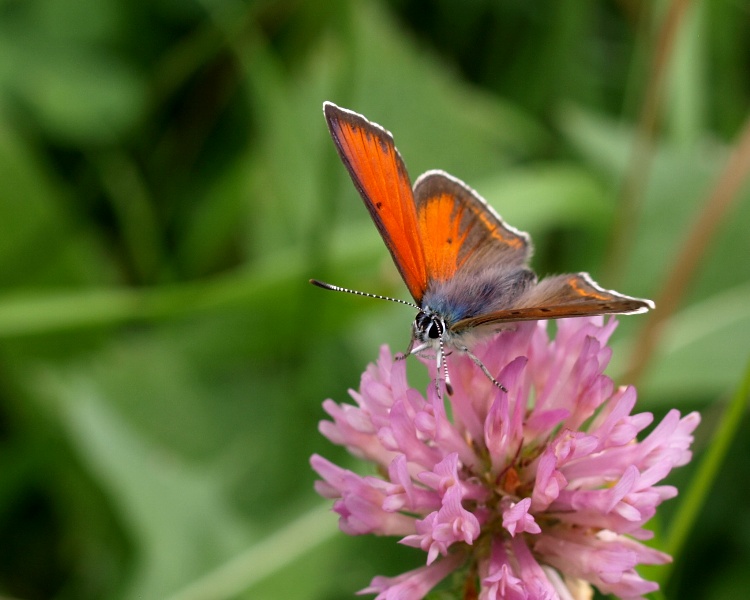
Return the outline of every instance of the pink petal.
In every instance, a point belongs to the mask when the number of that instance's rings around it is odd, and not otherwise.
[[[377,593],[375,600],[420,600],[436,585],[449,574],[460,566],[465,557],[459,553],[447,557],[433,564],[404,573],[396,577],[389,578],[380,576],[374,578],[369,586],[357,594],[366,594]]]
[[[527,532],[533,534],[541,533],[541,529],[534,519],[532,515],[528,513],[531,503],[531,498],[525,498],[517,503],[510,503],[507,509],[503,511],[503,527],[510,533],[512,537],[517,533]]]

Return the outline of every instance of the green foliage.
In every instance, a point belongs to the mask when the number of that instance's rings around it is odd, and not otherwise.
[[[306,283],[313,276],[367,291],[405,297],[406,292],[332,147],[320,108],[325,99],[353,109],[391,130],[413,178],[428,168],[443,168],[478,189],[510,223],[533,234],[538,273],[589,270],[600,283],[636,296],[657,297],[694,222],[721,175],[750,105],[747,55],[750,33],[743,7],[727,0],[692,4],[679,28],[661,96],[661,110],[624,265],[617,272],[606,269],[655,46],[666,3],[563,2],[542,11],[524,2],[414,2],[238,1],[2,0],[0,9],[0,595],[22,598],[95,599],[350,598],[376,574],[398,574],[424,557],[389,540],[353,539],[337,532],[335,518],[315,494],[308,458],[314,451],[343,462],[351,460],[317,433],[323,398],[342,401],[382,342],[403,349],[413,314],[401,307],[323,293]],[[717,434],[722,448],[696,478],[693,464],[673,478],[690,500],[688,512],[674,499],[655,523],[657,543],[680,556],[672,571],[653,570],[667,598],[722,598],[746,587],[750,548],[748,499],[736,483],[749,477],[747,399],[736,396],[732,405],[739,427],[719,427],[729,396],[744,376],[750,349],[750,264],[749,260],[750,188],[745,186],[705,250],[675,314],[668,318],[638,389],[640,410],[700,409],[704,416],[696,444],[698,462]],[[612,375],[621,383],[646,318],[623,317],[615,339]]]

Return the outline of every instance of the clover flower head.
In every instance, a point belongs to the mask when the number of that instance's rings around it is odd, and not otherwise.
[[[659,587],[636,573],[637,565],[667,563],[670,557],[641,543],[652,535],[644,527],[662,501],[676,496],[676,488],[659,484],[672,469],[691,460],[692,433],[700,421],[697,412],[683,417],[674,409],[645,436],[637,437],[654,420],[649,413],[631,414],[637,398],[634,387],[618,387],[603,373],[612,353],[607,342],[617,322],[596,317],[559,320],[555,339],[549,339],[547,322],[520,323],[473,350],[508,391],[497,389],[466,356],[456,352],[448,357],[454,395],[441,397],[431,384],[424,395],[408,386],[405,361],[395,360],[386,346],[381,349],[379,360],[364,371],[359,391],[349,391],[355,404],[337,404],[329,399],[322,405],[333,421],[322,421],[319,429],[331,442],[345,446],[351,453],[374,464],[381,476],[361,476],[314,454],[310,463],[322,479],[315,484],[318,493],[333,500],[341,529],[351,535],[369,534],[401,536],[401,543],[425,550],[426,565],[395,577],[376,577],[362,593],[376,593],[377,599],[419,600],[449,574],[463,568],[474,581],[466,589],[479,589],[479,600],[517,600],[591,598],[591,586],[622,598],[637,598]],[[434,363],[425,363],[435,378]]]

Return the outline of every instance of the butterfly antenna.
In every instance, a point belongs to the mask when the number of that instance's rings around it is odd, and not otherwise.
[[[327,283],[314,279],[310,279],[309,282],[314,285],[323,289],[340,292],[343,292],[370,298],[385,300],[406,305],[419,310],[419,306],[411,302],[400,299],[394,298],[372,293],[355,290]]]

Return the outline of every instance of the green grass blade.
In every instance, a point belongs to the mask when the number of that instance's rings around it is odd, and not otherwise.
[[[706,455],[701,462],[688,490],[685,494],[665,537],[664,550],[674,558],[674,562],[660,570],[662,589],[667,582],[674,568],[674,564],[679,562],[681,552],[697,518],[703,507],[721,468],[727,457],[729,448],[739,429],[743,414],[747,408],[750,397],[750,362],[748,362],[743,378],[726,409]]]

